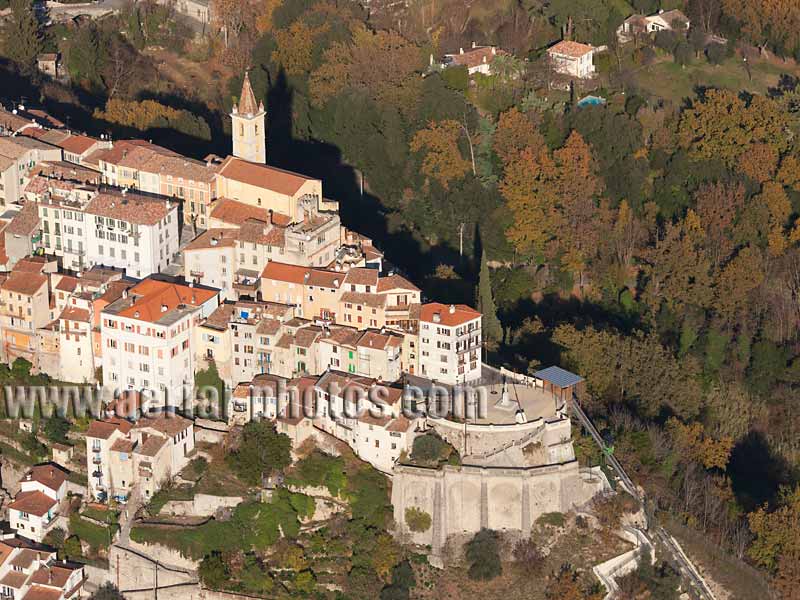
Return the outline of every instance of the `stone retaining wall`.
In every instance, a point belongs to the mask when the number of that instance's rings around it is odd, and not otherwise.
[[[407,466],[395,466],[392,487],[392,501],[398,534],[410,538],[414,543],[431,546],[434,559],[441,556],[442,549],[450,536],[476,533],[482,528],[528,532],[539,515],[550,512],[565,512],[588,501],[608,484],[600,478],[588,479],[582,476],[576,460],[564,464],[526,468],[489,468],[446,465],[439,470]],[[411,506],[431,515],[431,526],[426,532],[411,532],[405,522],[405,510]]]
[[[219,496],[204,494],[196,494],[192,500],[172,500],[167,502],[161,510],[162,514],[177,516],[205,517],[214,515],[219,508],[230,507],[235,507],[243,501],[243,498],[239,496]]]

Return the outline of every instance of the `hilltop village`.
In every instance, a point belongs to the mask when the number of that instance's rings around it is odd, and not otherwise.
[[[229,573],[234,559],[216,549],[226,535],[246,557],[259,543],[204,529],[242,521],[246,530],[268,527],[246,512],[256,505],[290,518],[262,535],[295,538],[291,528],[327,519],[363,492],[332,492],[336,484],[320,475],[310,478],[326,499],[309,494],[295,479],[312,464],[324,470],[349,455],[357,461],[356,476],[344,469],[336,477],[377,477],[365,485],[381,495],[395,541],[426,549],[429,563],[443,568],[450,544],[498,529],[525,538],[537,523],[612,493],[607,475],[598,467],[579,466],[572,442],[570,404],[583,385],[583,378],[553,366],[525,376],[493,367],[483,360],[482,315],[476,308],[424,298],[419,288],[395,269],[372,240],[341,225],[336,199],[325,198],[322,181],[267,165],[266,108],[256,100],[247,74],[231,115],[233,155],[194,160],[144,140],[95,139],[49,123],[45,115],[20,109],[0,112],[3,209],[0,219],[0,357],[17,383],[68,383],[99,392],[98,414],[72,416],[81,426],[68,436],[56,428],[71,416],[35,414],[2,433],[12,447],[49,458],[17,473],[4,464],[8,521],[0,543],[0,583],[14,600],[65,600],[111,583],[126,593],[183,585],[210,599],[218,588],[243,591],[261,589],[241,575],[235,584],[215,576],[216,568]],[[262,561],[251,568],[290,595],[307,590],[296,581],[312,571],[319,593],[341,590],[341,584],[316,581],[324,573],[301,569],[285,582]],[[629,554],[609,572],[620,575],[636,567],[642,540],[634,536],[612,548]],[[429,410],[435,393],[445,394],[438,410]],[[406,391],[413,387],[419,393],[411,404]],[[50,448],[40,446],[43,427]]]

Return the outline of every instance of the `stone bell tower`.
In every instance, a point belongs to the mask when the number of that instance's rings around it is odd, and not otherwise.
[[[231,115],[232,121],[233,156],[255,163],[266,164],[266,141],[265,120],[266,114],[263,102],[257,104],[248,75],[246,71],[238,104],[234,104]]]

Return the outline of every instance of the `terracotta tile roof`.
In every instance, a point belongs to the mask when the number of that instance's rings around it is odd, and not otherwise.
[[[11,570],[0,581],[0,585],[7,586],[16,589],[21,589],[26,583],[28,579],[28,575],[22,572]]]
[[[497,55],[508,54],[504,51],[491,46],[482,46],[466,50],[462,53],[447,54],[446,56],[452,59],[452,64],[462,66],[469,68],[473,68],[485,63],[491,63]]]
[[[13,548],[2,542],[0,542],[0,566],[2,566],[10,556],[13,552]],[[0,581],[0,584],[2,584],[2,581]]]
[[[78,278],[66,275],[60,278],[58,283],[54,288],[59,291],[63,291],[71,293],[74,292],[77,287],[78,283]]]
[[[299,284],[305,283],[306,277],[310,272],[310,268],[282,263],[275,261],[270,261],[263,270],[261,277],[265,279],[269,279]]]
[[[308,326],[297,330],[294,337],[294,345],[305,348],[311,347],[317,340],[322,333],[322,329],[317,326]]]
[[[166,435],[172,437],[184,431],[192,425],[192,421],[176,414],[169,413],[160,415],[156,417],[145,417],[140,419],[134,426],[135,429],[141,429],[148,428],[153,429]]]
[[[227,198],[220,198],[215,201],[210,214],[210,218],[234,225],[240,226],[249,219],[254,219],[269,223],[270,219],[270,214],[268,209],[248,204]],[[281,213],[273,212],[272,217],[273,224],[283,226],[288,225],[291,221],[290,217]]]
[[[134,193],[111,193],[103,192],[96,195],[87,205],[84,210],[85,213],[122,220],[131,223],[146,225],[154,225],[165,218],[171,211],[176,210],[177,204],[163,199],[158,199]]]
[[[55,147],[39,140],[30,137],[20,136],[13,137],[0,137],[0,155],[17,160],[21,158],[27,153],[32,150],[41,150],[54,149]]]
[[[594,47],[590,45],[584,44],[569,40],[563,40],[548,49],[547,52],[558,54],[575,58],[579,58],[594,51]]]
[[[395,289],[399,289],[415,291],[420,291],[420,289],[408,280],[400,275],[395,274],[384,277],[381,277],[378,282],[378,292],[380,293]]]
[[[225,159],[219,170],[219,175],[225,178],[242,182],[252,186],[266,189],[288,196],[295,195],[305,183],[314,179],[292,172],[261,164],[253,163],[231,156]]]
[[[0,108],[0,126],[15,132],[27,126],[31,125],[31,121],[25,118],[4,109]]]
[[[42,556],[34,550],[30,548],[23,548],[11,562],[11,565],[25,569],[29,568],[37,558],[41,558]]]
[[[36,138],[53,145],[59,146],[61,142],[69,138],[72,134],[68,131],[56,129],[39,129],[29,128],[23,133],[25,135]]]
[[[40,221],[36,202],[26,202],[20,211],[15,215],[6,228],[7,232],[15,235],[24,236],[30,236],[39,227]]]
[[[386,429],[391,432],[406,432],[411,428],[412,422],[408,418],[403,415],[401,415],[392,421]]]
[[[283,227],[271,226],[266,222],[254,219],[247,219],[241,226],[238,233],[238,239],[241,241],[275,247],[283,247],[285,244],[285,230]]]
[[[281,325],[280,321],[276,319],[264,319],[259,322],[255,333],[262,335],[273,335],[277,334],[280,329]]]
[[[357,418],[358,421],[366,424],[379,427],[384,428],[392,421],[392,418],[388,416],[374,416],[367,411],[363,411]]]
[[[339,345],[345,345],[354,347],[359,337],[361,336],[361,332],[355,328],[341,326],[331,327],[326,336],[319,341],[327,341]]]
[[[373,308],[382,308],[385,306],[386,300],[385,296],[372,293],[344,292],[340,298],[340,302],[358,305],[364,305]]]
[[[8,508],[35,515],[40,517],[44,515],[57,504],[56,500],[40,491],[31,491],[29,492],[19,492],[16,496],[14,501],[9,506]]]
[[[64,588],[74,570],[55,565],[48,567],[41,566],[31,577],[31,583],[36,584],[41,584],[53,587]]]
[[[199,306],[215,296],[218,292],[213,290],[149,278],[143,280],[128,290],[128,305],[117,312],[121,316],[149,322],[157,322],[167,313],[175,309],[180,305]]]
[[[379,274],[376,269],[361,267],[356,267],[351,269],[347,272],[344,280],[346,284],[369,285],[377,287],[378,283]]]
[[[89,310],[81,308],[69,306],[63,310],[59,318],[60,320],[84,322],[87,323],[91,322],[91,315]]]
[[[149,435],[140,446],[136,449],[135,453],[141,455],[151,457],[156,456],[161,449],[167,444],[167,439],[159,436]]]
[[[178,183],[182,180],[186,182],[190,181],[207,184],[213,182],[216,175],[216,165],[209,165],[205,162],[178,155],[166,154],[151,151],[141,164],[139,170],[149,173],[170,176],[174,179],[168,181]]]
[[[435,323],[434,319],[434,315],[439,315],[439,319],[438,323],[447,326],[458,326],[481,317],[481,313],[474,309],[466,305],[461,304],[455,305],[447,305],[439,303],[429,303],[422,305],[420,313],[420,321]]]
[[[132,424],[125,420],[113,417],[102,421],[98,420],[91,421],[86,433],[86,438],[92,438],[107,439],[117,430],[126,435],[132,428]]]
[[[22,598],[22,600],[60,600],[64,590],[38,585],[32,585]]]
[[[394,347],[400,345],[396,342],[401,339],[399,336],[383,333],[376,331],[367,330],[361,335],[356,344],[359,347],[367,347],[375,349],[384,349],[388,347]]]
[[[123,140],[114,142],[113,147],[109,149],[101,149],[91,154],[90,157],[94,157],[98,155],[96,158],[110,164],[118,164],[137,148],[145,148],[151,151],[169,155],[180,156],[170,150],[143,140],[132,139],[134,140]]]
[[[92,148],[98,141],[87,136],[79,135],[70,135],[69,137],[56,144],[57,145],[67,152],[80,155],[83,154]]]
[[[110,448],[110,450],[116,452],[129,453],[133,452],[136,444],[135,441],[124,438],[119,438],[114,442]]]
[[[39,274],[43,273],[45,267],[47,262],[46,258],[42,256],[27,256],[17,262],[12,270],[15,273],[35,273]]]
[[[344,274],[339,272],[322,269],[312,269],[305,284],[311,286],[322,287],[334,289],[338,289],[343,281],[344,279]]]
[[[38,292],[42,287],[47,285],[47,276],[41,274],[20,272],[12,272],[9,277],[4,281],[0,287],[3,290],[28,296],[31,296]]]
[[[234,229],[226,228],[213,228],[206,231],[189,243],[184,249],[184,251],[200,250],[209,249],[217,247],[232,247],[236,244],[238,232]]]
[[[68,473],[58,465],[53,463],[33,466],[26,475],[26,480],[30,480],[35,481],[45,486],[54,491],[58,491],[62,484],[66,481]]]

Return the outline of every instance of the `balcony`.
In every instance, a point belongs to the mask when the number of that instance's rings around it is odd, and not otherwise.
[[[98,465],[102,464],[102,458],[98,456],[94,456],[96,457],[93,457],[92,462],[94,465]]]
[[[202,278],[204,277],[204,272],[202,271],[194,270],[190,270],[190,275],[191,277]]]

